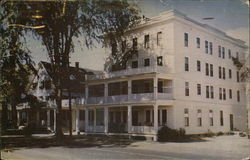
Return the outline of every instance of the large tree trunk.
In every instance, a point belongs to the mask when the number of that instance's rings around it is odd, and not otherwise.
[[[17,113],[16,104],[15,103],[11,103],[11,108],[12,122],[12,127],[17,128]]]
[[[8,122],[8,117],[7,113],[8,115],[7,104],[5,101],[2,101],[2,105],[1,120],[1,135],[5,134],[6,128],[7,130]]]
[[[56,90],[57,95],[56,98],[57,109],[56,114],[56,132],[55,134],[57,139],[60,140],[63,138],[62,123],[62,90],[58,88]]]

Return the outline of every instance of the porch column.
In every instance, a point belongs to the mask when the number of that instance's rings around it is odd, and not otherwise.
[[[132,106],[130,105],[128,105],[128,112],[127,115],[128,113],[127,119],[128,117],[127,123],[128,121],[128,133],[131,133],[132,123]]]
[[[155,79],[153,81],[154,93],[154,99],[157,100],[158,98],[157,97],[158,93],[157,95],[158,91],[158,80],[157,76],[153,78]]]
[[[128,83],[128,99],[129,101],[132,93],[132,82],[129,78]]]
[[[85,104],[87,104],[88,95],[89,89],[88,88],[88,84],[85,84]]]
[[[104,98],[106,103],[107,103],[108,97],[108,83],[105,83],[104,86]]]
[[[54,109],[54,131],[56,131],[56,109]]]
[[[88,108],[86,108],[85,111],[85,133],[89,132],[88,131]]]
[[[17,111],[17,125],[19,126],[21,122],[21,120],[20,117],[21,119],[20,115],[20,111]]]
[[[50,110],[47,110],[47,128],[50,129]]]
[[[155,104],[154,107],[154,126],[155,134],[156,134],[154,138],[154,141],[158,140],[157,139],[158,125],[158,105]]]
[[[75,121],[76,129],[76,133],[79,134],[80,133],[79,124],[79,109],[76,109],[76,123]]]
[[[104,122],[105,128],[104,133],[108,133],[108,107],[105,107],[104,110]]]

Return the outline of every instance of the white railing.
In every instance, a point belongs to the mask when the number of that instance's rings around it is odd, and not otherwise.
[[[129,101],[138,101],[153,100],[154,98],[154,93],[143,93],[139,94],[131,94],[129,97]]]
[[[151,133],[151,134],[155,133],[154,127],[152,126],[132,126],[131,128],[131,132],[134,133]]]
[[[105,97],[89,97],[87,100],[87,104],[101,104],[105,103]]]
[[[107,99],[106,103],[116,103],[127,102],[128,100],[128,95],[118,95],[114,96],[108,96]]]
[[[168,72],[168,68],[165,66],[147,66],[149,67],[132,68],[127,69],[118,71],[114,71],[107,74],[103,73],[94,75],[89,75],[87,76],[87,80],[95,80],[109,78],[124,76],[129,75],[143,74],[148,73],[166,73]]]

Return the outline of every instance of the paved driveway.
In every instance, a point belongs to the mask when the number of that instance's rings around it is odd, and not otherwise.
[[[106,145],[95,147],[88,147],[84,148],[74,147],[60,147],[38,148],[20,148],[11,152],[4,152],[3,158],[6,160],[76,160],[103,159],[107,160],[118,159],[134,159],[167,159],[172,160],[195,159],[199,160],[203,159],[230,160],[230,159],[235,160],[237,159],[240,160],[249,156],[250,156],[250,140],[245,137],[240,137],[236,135],[233,136],[222,136],[211,138],[206,138],[206,141],[202,142],[173,143],[167,142],[168,143],[150,142],[143,141],[141,142],[135,142],[127,146],[118,146]]]

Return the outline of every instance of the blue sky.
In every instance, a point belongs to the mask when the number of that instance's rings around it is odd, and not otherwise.
[[[202,23],[210,25],[226,33],[230,36],[246,41],[246,45],[250,44],[249,43],[249,2],[246,0],[128,0],[136,5],[141,10],[141,14],[149,18],[169,9],[175,9],[185,14],[189,17]],[[80,67],[102,70],[105,59],[108,55],[100,45],[97,45],[97,47],[90,50],[86,49],[76,45],[75,52],[71,56],[71,62],[73,66],[76,61],[80,62]],[[30,40],[28,46],[32,52],[32,55],[36,62],[43,60],[47,61],[46,52],[44,48],[39,41]],[[213,20],[202,20],[206,17],[213,17]]]

